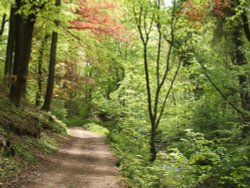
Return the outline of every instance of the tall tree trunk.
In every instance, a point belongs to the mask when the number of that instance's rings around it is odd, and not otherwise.
[[[10,10],[9,27],[8,38],[6,54],[5,65],[4,79],[6,84],[7,85],[9,86],[11,82],[12,69],[13,65],[13,54],[15,45],[15,41],[16,25],[16,17],[18,16],[15,16],[16,9],[13,5]]]
[[[19,108],[21,104],[21,100],[24,96],[24,94],[26,90],[26,85],[27,79],[28,69],[30,58],[32,43],[32,37],[35,21],[35,16],[33,15],[27,15],[29,16],[25,17],[22,15],[18,14],[17,17],[17,24],[16,37],[15,54],[13,70],[13,78],[15,78],[14,82],[11,84],[10,95],[10,100]],[[17,0],[16,6],[19,8],[22,6],[21,0]]]
[[[48,77],[47,88],[44,103],[42,110],[49,111],[51,106],[52,99],[54,86],[54,77],[55,73],[56,59],[56,53],[58,37],[58,33],[54,31],[52,34],[52,38],[51,47],[50,56],[49,71],[49,75]],[[61,0],[56,0],[55,4],[56,6],[60,6],[61,4]],[[59,25],[59,21],[55,21],[55,22],[57,26]]]
[[[49,35],[45,35],[44,40],[43,40],[40,48],[39,55],[37,71],[37,85],[36,102],[35,104],[38,108],[41,105],[42,91],[43,76],[43,72],[42,70],[44,54],[46,48],[46,44],[49,37]]]
[[[54,85],[55,66],[56,64],[56,50],[57,46],[58,34],[57,32],[53,32],[52,37],[51,48],[50,55],[49,72],[47,86],[45,98],[43,108],[43,110],[48,111],[50,110],[52,100]]]

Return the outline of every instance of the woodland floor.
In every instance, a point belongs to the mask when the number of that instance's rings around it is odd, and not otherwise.
[[[55,155],[51,155],[48,159],[44,159],[33,173],[21,181],[10,187],[27,188],[125,188],[121,181],[119,172],[115,165],[117,159],[113,155],[109,147],[105,143],[105,137],[86,131],[78,127],[68,129],[68,133],[70,138],[67,142]]]

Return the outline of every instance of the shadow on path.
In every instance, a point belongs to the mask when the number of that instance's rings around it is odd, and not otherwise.
[[[112,154],[110,149],[105,143],[105,137],[86,131],[79,127],[75,127],[68,129],[68,133],[71,138],[67,144],[62,148],[58,152],[58,153],[45,160],[39,167],[38,171],[34,177],[30,177],[29,180],[23,182],[20,188],[124,188],[120,180],[120,175],[117,168],[115,166],[116,158]]]

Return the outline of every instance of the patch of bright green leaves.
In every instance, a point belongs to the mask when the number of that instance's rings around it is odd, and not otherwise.
[[[105,128],[97,124],[93,123],[90,123],[83,125],[83,129],[84,128],[88,130],[101,135],[105,135],[109,134],[109,131]]]

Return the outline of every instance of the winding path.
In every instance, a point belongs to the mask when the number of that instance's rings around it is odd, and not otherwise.
[[[35,176],[31,178],[20,187],[22,188],[124,188],[120,180],[120,176],[118,170],[115,166],[116,158],[112,154],[110,149],[105,143],[105,137],[86,131],[78,127],[68,129],[68,133],[71,137],[70,141],[56,154],[51,156],[46,163],[41,166]]]

